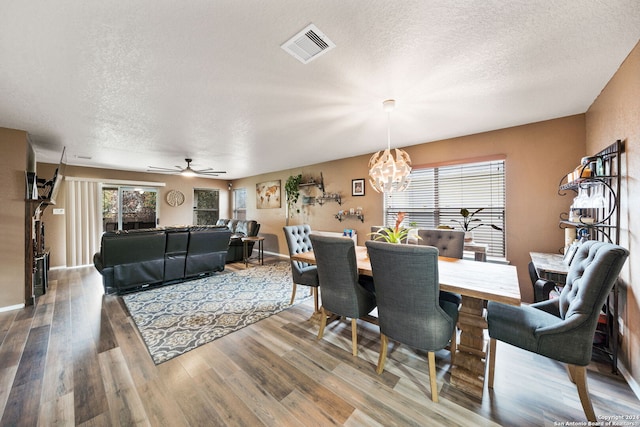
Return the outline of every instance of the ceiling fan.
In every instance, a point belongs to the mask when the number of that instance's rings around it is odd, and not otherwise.
[[[179,174],[186,177],[199,175],[212,176],[217,176],[226,173],[226,171],[216,171],[211,168],[199,169],[193,169],[190,165],[193,160],[190,158],[185,158],[187,165],[185,169],[179,166],[175,166],[175,168],[167,168],[151,166],[148,166],[148,172],[167,173]]]

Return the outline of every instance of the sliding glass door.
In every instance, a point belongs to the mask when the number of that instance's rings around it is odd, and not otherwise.
[[[152,228],[156,226],[158,209],[157,202],[157,189],[153,188],[145,188],[121,186],[112,186],[104,185],[102,190],[103,222],[103,231],[128,230],[135,229]]]

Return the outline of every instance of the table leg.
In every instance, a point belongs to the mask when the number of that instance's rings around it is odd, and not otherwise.
[[[244,240],[243,243],[243,259],[245,264],[245,268],[248,268],[248,241]]]
[[[451,369],[451,385],[471,395],[482,398],[484,387],[486,360],[486,345],[483,331],[487,328],[486,320],[483,315],[484,311],[484,300],[462,295],[462,306],[459,313],[458,326],[461,330],[459,343],[455,357],[455,364]]]

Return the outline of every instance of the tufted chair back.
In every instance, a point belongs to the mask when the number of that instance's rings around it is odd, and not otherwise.
[[[464,231],[445,229],[419,229],[418,232],[419,239],[417,244],[436,247],[439,252],[439,256],[462,259],[463,258],[464,240]]]
[[[292,305],[295,298],[296,286],[298,284],[314,287],[314,292],[316,311],[318,311],[318,307],[317,288],[319,283],[316,265],[310,265],[307,263],[291,260],[291,264],[293,283],[293,289],[291,301]],[[312,250],[312,244],[310,239],[311,228],[307,223],[302,225],[284,226],[283,229],[289,252],[290,255],[310,251]]]
[[[597,318],[603,305],[617,278],[620,270],[626,259],[626,250],[622,248],[616,249],[612,248],[610,244],[594,241],[588,241],[579,247],[571,263],[567,277],[566,283],[562,290],[559,300],[559,314],[561,318],[566,320],[575,316],[587,316]]]

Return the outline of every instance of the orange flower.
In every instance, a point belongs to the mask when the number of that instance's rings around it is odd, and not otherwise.
[[[398,212],[396,220],[395,228],[395,232],[398,233],[401,224],[405,217],[406,213],[404,212]]]

